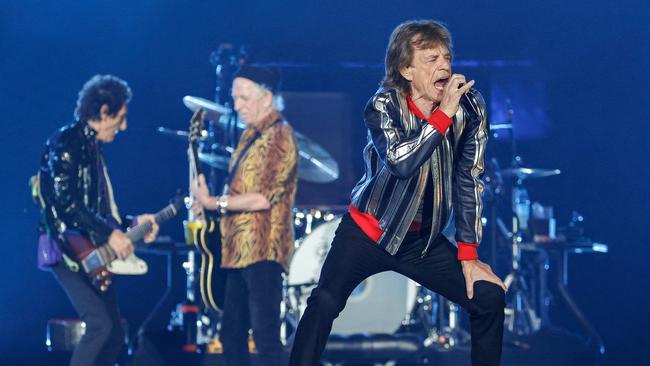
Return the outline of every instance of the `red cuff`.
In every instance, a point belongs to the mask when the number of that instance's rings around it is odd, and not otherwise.
[[[350,203],[349,211],[350,215],[353,220],[368,237],[374,241],[377,242],[383,233],[383,231],[380,227],[377,219],[368,213],[362,212],[356,208],[357,207]]]
[[[427,122],[431,125],[437,130],[444,135],[449,127],[452,123],[452,119],[446,115],[443,111],[438,108],[431,115]]]
[[[451,118],[438,108],[434,110],[428,118],[421,112],[412,100],[410,96],[407,96],[407,101],[409,109],[419,118],[425,121],[431,125],[437,130],[444,135],[449,127],[453,122]]]
[[[478,258],[477,247],[480,245],[475,243],[470,243],[458,242],[458,249],[457,256],[458,260],[477,260]]]

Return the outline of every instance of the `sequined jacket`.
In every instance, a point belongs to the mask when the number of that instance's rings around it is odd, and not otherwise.
[[[77,122],[62,128],[47,140],[40,164],[38,177],[39,181],[43,219],[41,230],[54,237],[66,230],[76,230],[86,235],[96,244],[105,243],[115,227],[105,218],[112,217],[108,211],[111,203],[102,202],[106,197],[100,191],[103,186],[101,182],[103,172],[101,147],[95,136],[95,131],[83,122]]]
[[[365,174],[356,185],[351,194],[352,205],[361,212],[373,216],[378,222],[382,233],[377,241],[379,246],[394,255],[398,250],[415,216],[429,179],[433,185],[433,207],[431,233],[427,247],[448,226],[456,229],[455,241],[479,245],[482,233],[481,218],[483,184],[481,180],[485,147],[488,135],[488,124],[484,100],[478,91],[473,90],[461,99],[461,107],[452,119],[452,124],[444,134],[416,116],[408,107],[406,96],[394,89],[380,89],[369,101],[365,109],[364,119],[368,132],[368,142],[364,150]]]

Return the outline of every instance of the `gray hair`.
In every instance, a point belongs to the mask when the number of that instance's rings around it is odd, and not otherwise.
[[[257,87],[258,93],[260,97],[266,92],[267,92],[271,93],[272,97],[272,103],[275,110],[279,112],[283,111],[285,107],[285,102],[283,97],[279,94],[274,94],[271,90],[266,87],[255,82],[254,81],[254,85]]]

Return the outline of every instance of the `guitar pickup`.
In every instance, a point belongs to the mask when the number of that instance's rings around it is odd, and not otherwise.
[[[82,261],[82,265],[86,273],[90,273],[95,270],[105,265],[105,263],[98,250],[94,250],[87,256]]]

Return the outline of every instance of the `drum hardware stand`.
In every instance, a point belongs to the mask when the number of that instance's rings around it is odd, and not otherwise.
[[[426,347],[436,346],[443,349],[448,350],[460,344],[468,343],[470,339],[469,334],[459,326],[459,306],[438,294],[435,309],[437,310],[432,315],[436,317],[435,322],[436,326],[431,329],[427,337],[423,342]]]
[[[288,283],[288,274],[282,273],[283,279],[282,300],[280,306],[280,316],[281,322],[280,335],[283,346],[287,346],[291,344],[293,339],[293,336],[298,325],[298,320],[300,317],[300,310],[297,305],[293,307],[292,297],[296,298],[295,292],[296,288],[292,288]]]
[[[550,324],[549,308],[553,297],[549,291],[548,282],[548,272],[550,268],[550,262],[548,252],[540,250],[536,252],[537,256],[534,265],[537,271],[536,277],[537,275],[536,291],[532,292],[536,294],[535,302],[537,306],[540,321],[542,325]]]
[[[455,346],[469,341],[469,335],[466,331],[462,330],[459,324],[459,307],[455,304],[442,296],[434,293],[419,285],[418,286],[415,308],[412,312],[408,313],[402,323],[403,327],[410,327],[419,323],[426,335],[423,343],[426,348],[436,346],[448,350]]]
[[[523,231],[527,230],[528,218],[530,211],[530,202],[527,190],[523,185],[523,176],[512,174],[516,179],[512,187],[512,231],[508,232],[503,223],[497,216],[493,218],[503,235],[510,240],[512,253],[511,272],[506,276],[504,283],[508,289],[506,293],[505,326],[507,331],[519,336],[532,334],[541,328],[541,320],[537,315],[528,296],[529,291],[522,272],[522,251],[521,246],[523,239]],[[516,169],[522,167],[522,159],[517,154],[517,150],[513,120],[514,112],[510,104],[510,100],[506,99],[507,111],[506,121],[510,126],[511,152],[511,169]]]
[[[184,344],[182,349],[187,352],[198,352],[202,350],[198,347],[209,344],[212,339],[214,334],[214,330],[211,326],[212,323],[210,317],[203,313],[195,301],[195,272],[196,264],[195,259],[196,253],[192,250],[188,250],[188,261],[183,263],[183,267],[186,271],[187,280],[186,285],[186,299],[184,302],[177,304],[176,308],[172,313],[168,328],[171,331],[176,328],[181,330],[183,334]]]
[[[512,233],[510,233],[512,248],[512,271],[505,278],[504,283],[508,289],[506,296],[506,330],[519,336],[532,334],[541,328],[541,320],[537,315],[534,308],[529,299],[528,292],[528,288],[521,270],[522,262],[522,249],[521,249],[523,225],[528,219],[527,214],[523,212],[530,209],[530,203],[527,198],[527,192],[522,183],[522,179],[518,178],[513,189],[513,210],[515,213],[512,218]]]
[[[437,312],[437,303],[433,303],[433,297],[430,291],[426,289],[419,284],[416,284],[417,288],[414,307],[411,311],[407,313],[402,321],[402,329],[408,332],[412,332],[413,327],[419,324],[426,333],[430,333],[435,326],[435,320],[434,316]]]
[[[179,328],[183,333],[183,338],[184,342],[182,348],[185,352],[196,352],[198,341],[198,330],[197,326],[199,322],[200,313],[199,308],[195,301],[195,293],[194,289],[195,283],[195,271],[196,267],[195,260],[195,252],[192,250],[188,250],[188,260],[182,264],[186,272],[187,281],[186,282],[186,299],[181,303],[177,304],[176,308],[172,313],[168,328],[171,332],[174,328]]]
[[[182,349],[187,352],[196,352],[198,343],[198,325],[200,317],[200,309],[196,302],[195,285],[196,287],[196,254],[192,247],[187,251],[187,261],[183,262],[182,266],[186,274],[186,293],[185,300],[181,303],[177,304],[176,309],[172,313],[168,329],[180,328],[183,333],[184,342]],[[188,218],[183,222],[185,238],[185,242],[189,245],[196,245],[195,240],[197,232],[205,223],[197,219],[189,209],[192,205],[193,197],[190,195],[185,201],[188,211]],[[190,165],[189,186],[191,187],[193,177],[192,168]]]

